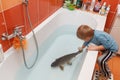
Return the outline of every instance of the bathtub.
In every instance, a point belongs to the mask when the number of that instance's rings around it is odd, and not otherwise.
[[[37,39],[39,47],[39,59],[38,59],[36,64],[32,69],[28,70],[25,67],[23,63],[22,53],[21,50],[17,51],[12,47],[8,50],[5,53],[5,59],[0,65],[0,79],[3,80],[91,80],[97,56],[97,51],[87,51],[85,50],[75,58],[74,57],[73,63],[71,66],[67,65],[64,66],[64,71],[63,71],[58,68],[51,68],[51,63],[57,58],[66,54],[76,52],[78,47],[82,46],[83,42],[83,41],[77,38],[76,35],[76,31],[80,24],[86,24],[92,27],[93,29],[102,30],[104,29],[104,27],[106,20],[106,16],[101,16],[97,14],[84,11],[77,10],[71,11],[68,10],[63,8],[61,8],[44,21],[34,29]],[[30,65],[33,63],[34,59],[36,56],[36,49],[34,41],[32,35],[32,33],[28,33],[30,34],[26,35],[26,38],[28,42],[28,47],[25,51],[26,55],[26,57],[28,60],[28,65]]]

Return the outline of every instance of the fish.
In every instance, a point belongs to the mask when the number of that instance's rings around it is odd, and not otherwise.
[[[66,62],[68,65],[72,65],[72,63],[70,61],[75,57],[82,52],[82,50],[80,51],[79,49],[79,51],[69,54],[68,54],[56,59],[51,65],[51,67],[58,67],[62,70],[64,70],[64,66],[63,66]]]

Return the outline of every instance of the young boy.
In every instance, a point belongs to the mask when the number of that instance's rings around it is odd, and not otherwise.
[[[111,73],[107,65],[107,61],[118,51],[118,46],[115,40],[107,33],[102,31],[94,30],[87,25],[82,25],[78,28],[77,33],[77,37],[85,41],[83,45],[80,49],[80,50],[87,46],[88,46],[87,48],[88,50],[101,51],[102,53],[103,54],[99,57],[98,58],[98,64],[101,72],[104,76],[105,77],[109,79],[111,79]],[[87,44],[92,43],[96,45],[89,45]]]

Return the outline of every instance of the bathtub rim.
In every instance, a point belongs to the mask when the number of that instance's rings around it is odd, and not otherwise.
[[[81,80],[81,79],[85,80],[89,80],[92,79],[92,76],[94,68],[95,63],[97,58],[98,52],[99,51],[88,51],[86,56],[86,60],[85,58],[82,68],[80,72],[77,80]],[[48,23],[56,16],[63,11],[64,11],[64,8],[61,8],[59,9],[53,14],[40,24],[41,25],[38,25],[42,27],[37,27],[34,29],[35,33],[40,30]],[[0,64],[0,68],[2,65],[9,56],[13,54],[11,53],[14,53],[15,49],[12,47],[10,48],[6,51],[3,53],[5,53],[4,56],[4,61]],[[28,39],[32,36],[32,32],[30,32],[30,33],[26,35],[27,40]],[[91,64],[88,65],[88,64],[90,60],[92,60]],[[89,70],[87,66],[91,66],[93,67],[89,67]],[[103,26],[101,30],[103,30],[104,27]],[[88,69],[86,73],[85,74],[86,69]],[[76,10],[78,12],[81,10]],[[87,14],[92,14],[90,13],[89,13]],[[100,26],[99,30],[101,28]]]

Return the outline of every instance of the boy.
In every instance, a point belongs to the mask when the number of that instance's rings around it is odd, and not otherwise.
[[[111,73],[107,65],[107,61],[118,51],[118,46],[115,40],[107,33],[102,31],[94,30],[87,25],[82,25],[78,28],[77,33],[77,37],[85,41],[83,45],[80,49],[81,51],[84,47],[88,46],[87,48],[88,50],[101,51],[102,53],[103,54],[99,57],[98,58],[98,63],[100,70],[101,74],[102,73],[106,79],[111,79]],[[90,43],[96,44],[94,45],[89,45],[88,47],[89,42]]]

